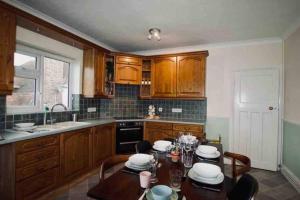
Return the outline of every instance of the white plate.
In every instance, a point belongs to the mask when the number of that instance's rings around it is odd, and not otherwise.
[[[199,156],[205,158],[211,158],[212,159],[220,157],[220,152],[218,151],[217,150],[215,154],[205,154],[201,152],[197,149],[195,153]]]
[[[158,147],[160,146],[153,145],[153,149],[161,152],[166,152],[167,151],[166,148]]]
[[[178,195],[176,191],[174,190],[172,190],[172,193],[169,199],[170,200],[178,200]],[[155,200],[152,195],[151,189],[147,194],[146,192],[146,196],[145,194],[147,200]]]
[[[215,154],[215,153],[217,150],[217,148],[213,146],[207,145],[199,145],[197,149],[198,151],[203,153],[206,154]]]
[[[14,125],[18,128],[23,128],[32,127],[36,124],[34,123],[17,123]]]
[[[188,173],[189,178],[190,178],[195,181],[198,182],[212,185],[216,185],[222,183],[224,180],[224,174],[222,173],[218,176],[219,177],[215,179],[205,178],[195,175],[197,174],[192,170],[194,169],[190,169]]]
[[[221,172],[221,168],[218,166],[213,164],[207,163],[195,163],[192,168],[196,175],[201,177],[206,178],[212,179],[217,178],[217,177]]]
[[[166,147],[171,145],[172,143],[172,142],[164,140],[157,140],[159,141],[155,141],[154,144],[155,146],[160,147]]]
[[[136,165],[145,165],[149,163],[152,158],[153,160],[153,156],[152,155],[144,154],[138,153],[140,154],[135,154],[129,157],[129,161],[132,163]]]
[[[38,127],[36,126],[30,126],[32,127],[27,127],[21,128],[17,127],[13,127],[14,130],[19,131],[31,131],[36,128]]]
[[[128,162],[125,162],[125,166],[130,169],[132,169],[138,171],[143,171],[148,169],[150,167],[148,165],[144,167],[139,167],[131,164],[130,161],[126,161]]]

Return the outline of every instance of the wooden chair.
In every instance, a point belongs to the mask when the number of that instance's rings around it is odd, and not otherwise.
[[[231,159],[232,161],[232,179],[236,182],[238,176],[242,175],[250,171],[251,167],[251,160],[246,156],[239,154],[229,152],[225,152],[224,155],[226,157]],[[237,165],[238,164],[240,165]]]
[[[255,178],[248,174],[244,174],[235,185],[232,190],[228,193],[228,200],[254,200],[255,197],[258,192],[258,188],[259,188],[257,180]]]
[[[129,159],[130,155],[115,155],[117,156],[113,156],[106,159],[102,162],[100,169],[99,176],[99,180],[100,182],[104,181],[104,175],[105,171],[114,166],[121,163],[125,162]]]
[[[150,142],[146,140],[144,140],[140,142],[135,145],[136,153],[145,153],[149,152],[152,148],[152,146]]]

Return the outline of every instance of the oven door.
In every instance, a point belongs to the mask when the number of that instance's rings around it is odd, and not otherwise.
[[[116,139],[116,151],[118,154],[127,153],[135,153],[135,145],[139,142],[143,140],[143,127],[141,126],[136,126],[138,127],[117,128]]]

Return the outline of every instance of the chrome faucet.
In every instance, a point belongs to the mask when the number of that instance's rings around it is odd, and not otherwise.
[[[54,104],[51,109],[50,114],[50,122],[52,126],[53,122],[55,122],[55,119],[52,118],[52,114],[54,110],[54,109],[56,106],[60,106],[64,108],[64,111],[67,111],[68,110],[66,106],[64,104],[60,103],[56,104]]]
[[[64,108],[64,111],[67,111],[67,107],[63,104],[61,103],[57,103],[59,104],[54,104],[51,109],[51,113],[53,113],[53,111],[56,106],[60,106]]]

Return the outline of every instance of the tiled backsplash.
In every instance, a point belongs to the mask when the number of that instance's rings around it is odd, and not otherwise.
[[[5,127],[5,121],[6,105],[6,96],[1,96],[0,94],[0,131],[4,129]]]
[[[115,98],[111,99],[85,98],[80,95],[72,95],[72,109],[76,111],[60,112],[53,112],[53,118],[58,122],[71,120],[73,112],[74,113],[78,114],[78,120],[106,118],[119,117],[130,117],[135,116],[142,117],[148,114],[148,106],[153,104],[156,108],[156,113],[162,117],[160,118],[167,118],[187,120],[206,120],[206,100],[174,100],[168,99],[160,100],[156,99],[148,100],[142,100],[138,98],[139,92],[139,86],[125,85],[116,85],[116,91]],[[6,111],[6,96],[0,96],[0,130],[7,128],[12,128],[14,123],[27,122],[34,122],[37,124],[43,124],[44,113],[40,113],[17,115],[5,115]],[[173,113],[171,108],[178,108],[182,109],[182,113]],[[95,107],[97,111],[88,113],[87,110],[92,107]],[[160,106],[164,110],[161,112],[157,112]],[[48,119],[50,119],[50,114],[48,114]]]

